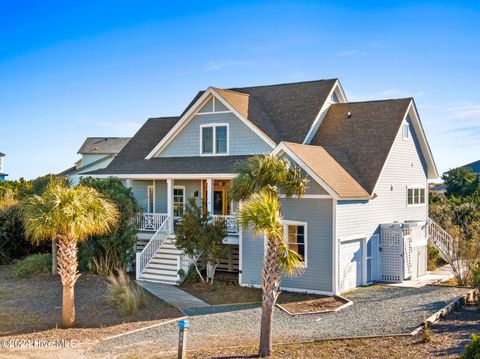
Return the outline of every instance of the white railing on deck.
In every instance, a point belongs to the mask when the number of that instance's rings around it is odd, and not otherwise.
[[[168,228],[169,216],[167,215],[163,222],[147,244],[141,252],[136,254],[136,275],[138,280],[140,275],[144,270],[150,261],[152,259],[167,237],[168,233]]]
[[[447,232],[439,225],[431,219],[429,217],[428,222],[428,239],[436,246],[439,251],[442,258],[443,259],[448,262],[453,259],[454,253],[454,241],[452,236]]]
[[[226,233],[230,235],[238,235],[238,225],[237,216],[233,215],[213,215],[214,221],[216,222],[220,222],[224,223]]]
[[[162,225],[165,221],[169,214],[163,213],[139,213],[136,218],[136,223],[139,230],[150,231],[157,231]]]

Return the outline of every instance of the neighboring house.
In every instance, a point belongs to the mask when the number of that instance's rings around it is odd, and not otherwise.
[[[5,180],[5,178],[9,175],[5,173],[4,172],[4,164],[5,154],[0,152],[0,182],[6,181]]]
[[[123,148],[131,138],[109,137],[88,137],[77,152],[81,157],[72,167],[58,174],[60,176],[65,176],[70,179],[71,183],[75,184],[79,182],[84,172],[97,170],[107,167],[113,159]]]
[[[228,201],[235,165],[252,155],[273,153],[286,158],[302,169],[309,181],[307,192],[300,198],[280,198],[288,246],[303,255],[305,270],[300,276],[282,279],[283,289],[330,294],[335,294],[376,281],[400,281],[425,274],[427,260],[428,180],[438,178],[438,173],[413,98],[358,102],[348,102],[340,83],[337,79],[297,83],[226,89],[211,87],[198,93],[179,117],[150,118],[106,168],[84,174],[102,178],[119,177],[130,187],[145,213],[138,218],[140,243],[147,246],[137,253],[137,278],[168,283],[178,283],[181,279],[177,272],[189,267],[189,260],[175,248],[175,224],[182,214],[188,199],[193,196],[216,220],[225,223],[228,234],[225,240],[230,250],[220,269],[237,272],[241,285],[260,286],[264,246],[263,238],[254,238],[250,230],[238,228],[236,218],[237,204]]]
[[[464,167],[466,167],[472,170],[472,172],[477,173],[475,174],[480,175],[480,160],[473,162],[463,166]]]

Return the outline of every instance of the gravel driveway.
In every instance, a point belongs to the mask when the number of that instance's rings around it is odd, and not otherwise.
[[[274,340],[278,342],[299,341],[340,337],[409,333],[421,324],[424,318],[429,316],[460,295],[466,293],[469,289],[437,286],[427,286],[420,288],[407,288],[384,286],[373,286],[355,290],[346,296],[355,303],[338,312],[291,317],[280,310],[275,311]],[[191,324],[188,341],[190,347],[216,346],[225,346],[256,341],[259,333],[260,308],[237,308],[230,306],[230,311],[210,314],[201,314],[190,316]],[[101,343],[92,350],[92,354],[122,353],[127,345],[130,352],[136,346],[154,345],[156,353],[176,350],[178,331],[176,323],[166,325],[120,337]]]

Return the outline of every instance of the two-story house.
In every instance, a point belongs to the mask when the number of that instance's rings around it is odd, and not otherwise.
[[[301,198],[281,198],[286,238],[290,247],[302,255],[305,269],[302,275],[282,280],[283,289],[334,294],[376,281],[399,281],[424,274],[426,270],[427,252],[426,226],[428,209],[428,180],[439,177],[413,98],[358,102],[348,102],[338,78],[297,83],[225,89],[210,87],[196,95],[180,116],[150,118],[106,168],[83,174],[103,178],[113,176],[121,178],[131,189],[145,212],[138,218],[139,238],[145,246],[137,255],[137,278],[174,284],[181,280],[177,272],[188,267],[188,258],[175,248],[175,223],[181,216],[189,198],[194,197],[215,219],[224,222],[229,235],[224,239],[231,249],[221,269],[238,272],[240,285],[260,286],[264,247],[263,238],[254,238],[250,230],[238,228],[236,220],[237,204],[230,201],[228,195],[237,164],[249,156],[272,153],[285,157],[302,169],[309,181],[307,192]]]
[[[5,178],[9,175],[5,173],[4,172],[4,164],[5,154],[0,152],[0,182],[6,181],[5,180]]]

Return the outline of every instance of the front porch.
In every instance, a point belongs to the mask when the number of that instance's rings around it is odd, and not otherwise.
[[[236,204],[229,199],[228,193],[231,186],[231,179],[176,179],[126,180],[125,185],[130,187],[139,205],[143,208],[144,212],[137,215],[136,222],[138,229],[136,264],[137,279],[173,284],[181,283],[181,273],[187,269],[191,263],[190,259],[177,249],[175,243],[175,229],[181,218],[190,199],[194,199],[197,206],[210,213],[214,221],[223,223],[226,234],[223,242],[228,245],[228,256],[222,260],[217,268],[219,271],[238,272],[239,264],[239,231],[236,214]]]

